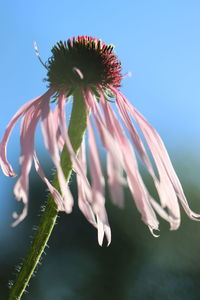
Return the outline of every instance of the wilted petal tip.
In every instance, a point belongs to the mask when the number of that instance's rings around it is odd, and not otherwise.
[[[156,238],[157,238],[161,235],[157,234],[156,233],[155,235],[154,230],[159,231],[159,229],[157,228],[152,228],[149,224],[148,227],[152,235]]]

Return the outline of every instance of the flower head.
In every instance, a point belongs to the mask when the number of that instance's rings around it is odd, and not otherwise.
[[[20,215],[14,214],[15,221],[13,225],[17,224],[26,216],[28,203],[29,174],[33,160],[36,171],[47,186],[55,201],[59,210],[70,213],[73,205],[73,199],[61,166],[60,157],[64,144],[69,153],[73,168],[77,175],[78,195],[78,201],[79,207],[89,222],[97,228],[99,244],[102,244],[105,233],[109,244],[111,239],[111,233],[105,206],[105,183],[94,132],[96,127],[103,146],[107,152],[107,165],[108,183],[113,203],[120,207],[124,206],[123,188],[128,185],[137,208],[141,214],[143,222],[148,226],[152,234],[156,236],[153,230],[158,230],[159,224],[157,214],[169,222],[171,230],[177,229],[180,224],[180,214],[179,201],[191,219],[197,220],[200,216],[191,211],[188,204],[181,185],[172,165],[166,149],[159,135],[135,107],[133,107],[119,89],[122,78],[121,69],[121,64],[114,52],[114,46],[107,45],[98,39],[86,36],[80,36],[64,42],[60,42],[52,48],[52,55],[46,64],[49,87],[47,92],[25,104],[17,111],[8,125],[0,146],[0,162],[3,172],[8,176],[16,176],[6,157],[6,147],[11,132],[18,119],[22,116],[20,137],[21,149],[20,161],[21,172],[14,188],[15,197],[24,203],[24,209]],[[87,177],[87,169],[85,145],[84,138],[77,157],[72,147],[65,118],[65,107],[70,96],[74,99],[77,92],[81,95],[87,114],[87,119],[89,154],[89,166],[91,177],[91,183]],[[34,148],[34,133],[40,119],[45,143],[57,171],[60,188],[59,192],[49,181],[45,175]],[[160,199],[160,203],[153,199],[145,185],[138,168],[135,151],[136,151],[153,180]],[[157,170],[155,171],[145,146],[133,122],[137,123],[152,155]],[[120,123],[110,101],[110,97],[115,98],[115,104],[121,118]],[[53,96],[56,103],[55,109],[51,111],[50,104]],[[122,126],[122,121],[131,138],[128,138]]]
[[[72,89],[78,86],[87,87],[95,86],[100,83],[103,86],[110,84],[115,87],[119,87],[122,78],[121,71],[121,64],[113,52],[114,46],[112,45],[107,45],[98,39],[86,36],[79,36],[76,38],[70,39],[66,42],[59,41],[52,49],[52,55],[49,59],[47,65],[48,70],[47,79],[51,87],[64,88]]]

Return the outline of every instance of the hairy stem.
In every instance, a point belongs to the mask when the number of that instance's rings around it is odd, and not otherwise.
[[[21,268],[18,274],[15,282],[11,288],[8,300],[20,300],[32,276],[50,237],[52,231],[54,227],[58,215],[58,211],[55,203],[51,195],[50,195],[44,212],[41,218],[38,229],[34,238],[31,245],[27,255],[24,260]],[[73,105],[70,123],[68,133],[75,153],[77,153],[80,147],[86,129],[87,123],[87,118],[85,104],[80,91],[75,91],[73,99]],[[72,166],[69,154],[66,148],[64,148],[62,154],[61,159],[61,163],[66,179],[69,180],[72,170]],[[53,183],[55,187],[59,190],[59,184],[56,174]]]

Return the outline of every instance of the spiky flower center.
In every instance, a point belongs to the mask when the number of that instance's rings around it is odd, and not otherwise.
[[[77,38],[69,39],[65,42],[59,41],[52,49],[52,55],[49,59],[47,65],[48,71],[47,76],[47,80],[50,84],[51,87],[56,87],[61,88],[65,87],[70,88],[74,88],[78,86],[96,86],[98,83],[104,87],[109,84],[119,88],[122,77],[121,72],[121,64],[117,57],[113,52],[114,47],[111,45],[107,45],[98,39],[87,36],[78,36]]]

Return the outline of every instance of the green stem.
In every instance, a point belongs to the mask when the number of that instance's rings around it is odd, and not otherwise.
[[[54,227],[58,215],[58,211],[55,203],[51,195],[50,195],[44,212],[41,218],[39,226],[36,234],[26,257],[23,262],[23,264],[17,276],[16,280],[11,289],[8,300],[19,300],[23,294],[31,278],[45,248],[50,237],[52,231]],[[86,129],[87,123],[87,118],[85,104],[80,91],[75,91],[73,98],[73,105],[68,133],[75,153],[77,153],[80,147]],[[61,164],[66,178],[68,182],[72,171],[72,166],[69,154],[65,146],[63,150],[61,158]],[[52,184],[59,190],[59,185],[58,180],[56,175]]]

